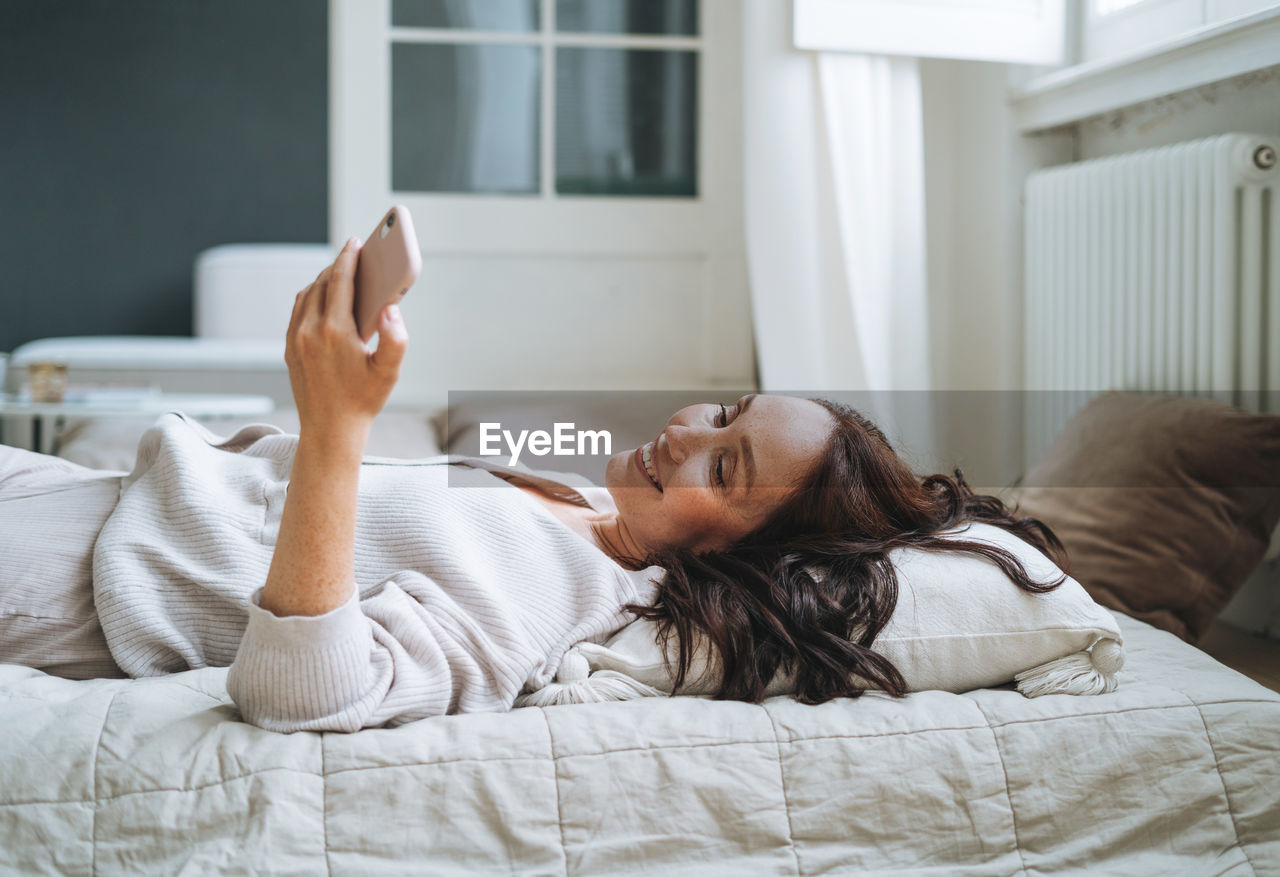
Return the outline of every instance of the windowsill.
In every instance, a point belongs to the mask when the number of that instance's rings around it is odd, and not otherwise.
[[[1280,64],[1280,6],[1202,28],[1187,35],[1122,56],[1076,65],[1037,77],[1013,92],[1010,99],[1019,132],[1030,133],[1072,123],[1095,115]]]

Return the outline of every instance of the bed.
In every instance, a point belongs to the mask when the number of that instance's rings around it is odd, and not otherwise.
[[[755,706],[687,697],[515,710],[507,714],[456,716],[352,734],[275,734],[241,723],[225,692],[225,669],[204,669],[156,679],[69,682],[16,666],[0,666],[0,871],[29,874],[196,873],[745,874],[905,873],[1280,874],[1280,696],[1235,673],[1168,633],[1119,614],[1129,656],[1119,689],[1109,696],[1025,698],[1011,689],[985,689],[962,695],[922,691],[899,701],[877,694],[810,707],[783,696]]]
[[[1107,695],[1024,697],[1009,686],[956,694],[924,690],[899,701],[876,693],[811,707],[782,696],[754,705],[686,697],[515,709],[509,713],[447,717],[351,734],[273,734],[243,723],[226,693],[224,669],[204,669],[155,679],[71,682],[13,665],[0,666],[0,872],[31,874],[197,873],[744,874],[907,873],[1280,874],[1280,695],[1219,664],[1179,637],[1117,611],[1127,655],[1118,690]],[[117,422],[97,432],[87,423],[63,445],[69,454],[96,452],[101,465],[129,452],[128,428]],[[408,451],[431,418],[403,411],[385,421],[383,441]],[[439,438],[448,450],[467,424],[457,416]]]

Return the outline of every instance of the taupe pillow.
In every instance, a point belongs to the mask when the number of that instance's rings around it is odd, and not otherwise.
[[[1069,422],[1051,448],[1010,495],[1023,513],[1039,518],[1052,528],[1069,551],[1072,574],[1099,603],[1195,642],[1262,559],[1280,515],[1280,417],[1250,414],[1211,399],[1110,393],[1093,400]]]

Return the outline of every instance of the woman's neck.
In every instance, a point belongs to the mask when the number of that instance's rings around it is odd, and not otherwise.
[[[558,519],[576,533],[594,545],[624,568],[634,570],[643,569],[645,565],[631,559],[643,557],[645,553],[630,535],[628,529],[615,513],[601,513],[591,508],[552,496],[530,485],[515,484],[519,488],[541,503]]]

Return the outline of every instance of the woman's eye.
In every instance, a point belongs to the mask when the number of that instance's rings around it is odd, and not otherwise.
[[[723,455],[718,455],[716,460],[715,471],[715,478],[716,482],[719,486],[723,487],[725,483],[723,472]]]
[[[719,413],[713,420],[714,425],[718,427],[726,427],[728,422],[726,405],[720,404],[719,406]]]

